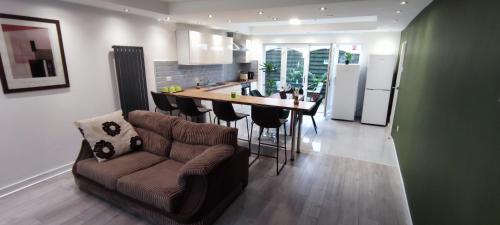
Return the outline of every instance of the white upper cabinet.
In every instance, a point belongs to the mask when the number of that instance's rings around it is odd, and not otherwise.
[[[233,39],[222,35],[185,30],[177,30],[177,41],[178,63],[182,65],[196,65],[219,64],[233,64],[233,53],[232,49]]]

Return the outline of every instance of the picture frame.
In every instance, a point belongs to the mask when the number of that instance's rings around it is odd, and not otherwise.
[[[0,80],[4,94],[71,87],[70,86],[60,25],[58,20],[40,18],[0,13]]]

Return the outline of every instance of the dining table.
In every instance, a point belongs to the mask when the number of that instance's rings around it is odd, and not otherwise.
[[[200,100],[211,101],[215,100],[216,101],[229,102],[234,104],[263,106],[267,106],[290,110],[291,114],[292,139],[291,148],[290,160],[294,162],[295,158],[294,152],[300,153],[301,143],[303,112],[311,110],[315,102],[299,101],[297,105],[292,98],[282,99],[278,96],[274,95],[267,97],[261,97],[242,95],[233,96],[230,94],[213,92],[208,89],[200,88],[202,89],[187,89],[183,91],[174,93],[164,93],[171,96],[186,97]]]

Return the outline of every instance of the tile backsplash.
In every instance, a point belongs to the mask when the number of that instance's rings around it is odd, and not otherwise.
[[[246,72],[249,71],[257,72],[257,61],[253,61],[250,63],[238,63],[223,65],[180,65],[175,61],[155,61],[154,63],[156,83],[157,91],[163,87],[173,85],[179,85],[184,88],[193,87],[198,83],[212,83],[228,81],[234,81],[239,80],[239,72],[242,71]]]

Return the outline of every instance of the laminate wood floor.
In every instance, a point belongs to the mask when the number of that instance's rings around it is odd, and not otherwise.
[[[317,137],[306,123],[304,138],[310,138],[305,144],[304,152],[298,155],[295,162],[289,162],[281,174],[276,177],[275,170],[275,161],[264,157],[250,168],[250,179],[248,187],[233,203],[216,222],[216,224],[239,224],[243,225],[278,224],[289,225],[301,224],[336,225],[395,225],[408,224],[408,214],[398,167],[389,163],[382,163],[376,160],[368,160],[355,158],[357,153],[347,157],[337,152],[351,150],[355,151],[376,142],[386,142],[383,132],[384,128],[360,127],[354,123],[351,131],[345,129],[348,124],[325,120],[320,127],[320,133]],[[117,225],[136,225],[148,223],[94,197],[78,190],[70,173],[66,173],[0,199],[0,224],[17,225],[98,225],[102,224]],[[371,153],[375,159],[384,159],[385,150],[378,150],[377,154]],[[332,150],[335,146],[335,140],[341,142],[342,150]],[[316,141],[322,143],[320,148],[315,150],[311,145]],[[342,135],[351,140],[342,140]],[[348,137],[349,133],[359,137]],[[325,138],[330,141],[321,140],[318,136]],[[334,124],[337,128],[327,128]],[[356,143],[365,141],[365,144]]]

